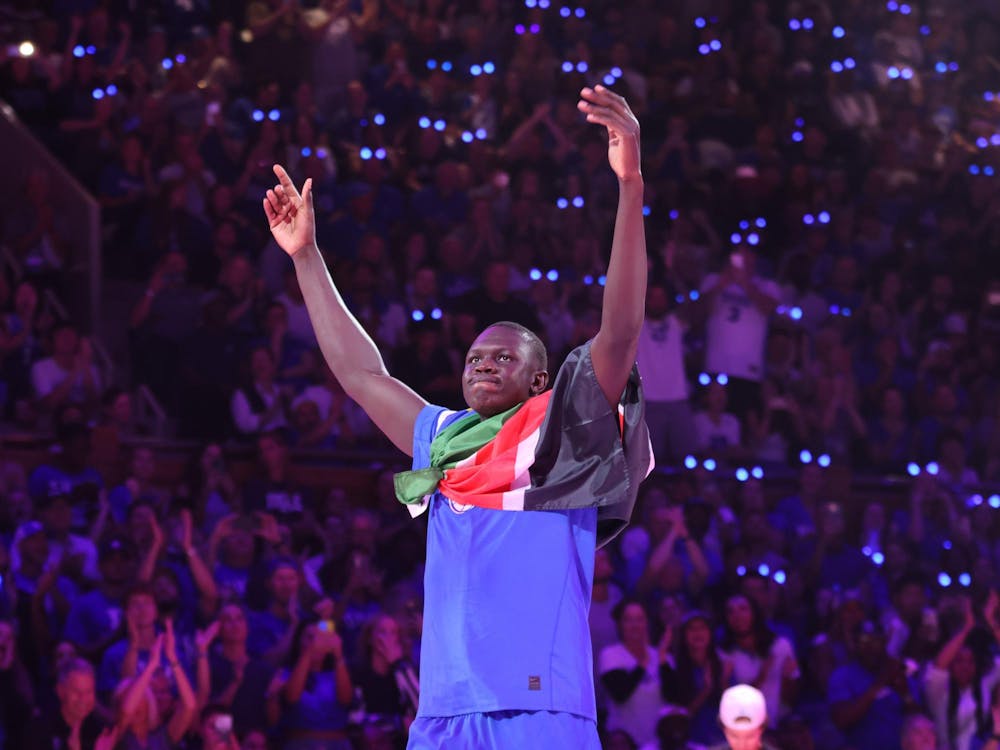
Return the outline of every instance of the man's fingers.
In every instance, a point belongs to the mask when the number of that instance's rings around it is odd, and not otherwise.
[[[583,111],[588,111],[594,107],[603,107],[614,112],[626,121],[637,122],[626,101],[623,97],[601,86],[597,86],[593,89],[587,87],[581,90],[581,101],[578,106]]]
[[[281,186],[291,195],[297,195],[297,191],[289,176],[285,170],[281,165],[275,164],[273,166],[273,170],[278,179]]]
[[[266,196],[263,200],[263,205],[265,212],[265,214],[270,226],[275,226],[279,220],[279,216],[278,212],[274,207],[269,199]]]

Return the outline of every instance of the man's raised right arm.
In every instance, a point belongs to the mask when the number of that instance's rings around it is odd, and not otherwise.
[[[306,180],[301,196],[282,167],[275,165],[274,170],[279,182],[264,198],[263,204],[273,236],[280,247],[292,258],[301,290],[324,358],[348,395],[359,404],[384,434],[404,453],[411,456],[414,422],[427,402],[406,385],[389,375],[377,346],[348,309],[334,283],[316,243],[311,179]]]

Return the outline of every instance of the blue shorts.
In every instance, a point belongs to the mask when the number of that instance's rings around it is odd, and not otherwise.
[[[581,750],[602,750],[596,724],[592,719],[565,712],[535,711],[501,711],[497,712],[467,714],[449,717],[417,717],[410,727],[407,750],[510,750],[548,750],[565,747]]]

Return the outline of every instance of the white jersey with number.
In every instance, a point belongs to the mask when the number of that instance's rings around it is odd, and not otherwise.
[[[758,382],[763,378],[764,353],[769,316],[756,306],[742,287],[734,283],[721,290],[716,298],[707,322],[705,370],[711,373],[721,373]],[[751,282],[759,292],[777,300],[781,294],[776,282],[756,277]],[[700,291],[705,294],[713,290],[719,283],[719,274],[711,274],[705,278]]]
[[[684,401],[688,396],[688,384],[685,376],[683,356],[683,325],[673,313],[660,320],[646,319],[643,323],[639,339],[637,354],[637,361],[643,381],[643,389],[647,401],[658,402]]]

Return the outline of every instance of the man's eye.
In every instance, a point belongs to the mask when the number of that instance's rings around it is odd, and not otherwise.
[[[498,360],[501,360],[506,361],[511,359],[510,355],[502,354],[498,356]]]
[[[470,356],[468,360],[470,364],[471,363],[476,363],[481,359],[477,356]]]

